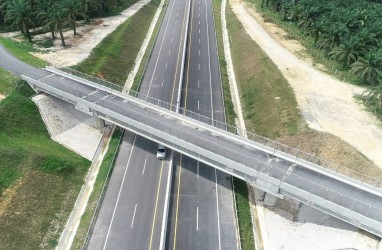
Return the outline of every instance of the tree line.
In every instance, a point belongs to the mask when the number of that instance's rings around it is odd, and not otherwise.
[[[316,48],[323,51],[326,56],[336,61],[342,65],[343,69],[358,77],[371,88],[363,95],[364,100],[373,106],[374,111],[382,118],[382,0],[325,0],[321,1],[317,0],[262,0],[261,8],[267,8],[277,13],[284,20],[293,23],[301,30],[304,35],[312,37],[313,43]]]
[[[63,28],[71,28],[76,36],[77,33],[76,28],[78,18],[88,22],[92,17],[105,15],[111,8],[125,4],[129,1],[119,0],[0,0],[0,26],[8,27],[12,30],[20,30],[23,35],[30,41],[32,41],[32,35],[30,30],[33,28],[41,27],[46,31],[50,31],[52,38],[56,38],[56,33],[59,33],[62,45],[62,46],[66,46],[63,34]]]

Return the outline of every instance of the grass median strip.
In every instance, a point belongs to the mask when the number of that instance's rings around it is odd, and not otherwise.
[[[100,43],[93,50],[88,59],[73,67],[77,70],[104,79],[122,86],[124,85],[128,75],[134,66],[135,60],[146,34],[158,6],[159,6],[160,0],[153,0],[135,14],[118,27],[115,31],[110,34]]]
[[[86,239],[89,228],[91,225],[94,213],[98,209],[99,202],[103,193],[105,184],[107,187],[108,180],[112,172],[119,149],[120,143],[121,143],[122,133],[120,129],[116,129],[113,134],[111,140],[110,138],[109,147],[100,167],[93,189],[92,193],[89,199],[88,204],[84,213],[81,219],[81,221],[72,245],[72,249],[82,249]]]

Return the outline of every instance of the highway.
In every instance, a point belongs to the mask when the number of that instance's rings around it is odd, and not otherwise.
[[[172,166],[170,159],[171,152],[167,152],[166,160],[162,161],[156,159],[156,152],[158,144],[128,132],[124,136],[123,141],[109,185],[89,244],[88,249],[159,249],[161,243],[162,223],[168,218],[163,218],[165,203],[166,188],[168,183],[169,170]],[[172,104],[177,100],[177,96],[180,76],[181,59],[184,43],[184,34],[189,5],[186,0],[170,0],[155,44],[152,53],[151,59],[148,63],[145,75],[142,81],[140,91],[143,95],[155,98]]]
[[[231,180],[230,176],[202,163],[183,155],[177,153],[174,160],[175,168],[173,180],[170,206],[166,249],[237,249],[236,229]],[[182,108],[225,123],[220,75],[218,61],[212,3],[211,0],[192,0],[189,38],[188,43],[184,86],[182,92]]]
[[[272,142],[272,147],[244,139],[234,135],[162,109],[128,96],[124,95],[82,79],[74,78],[64,73],[53,73],[46,70],[41,70],[28,66],[11,56],[1,46],[0,53],[0,66],[18,75],[23,74],[23,78],[37,91],[42,91],[74,104],[77,108],[84,109],[96,116],[114,123],[154,140],[207,163],[215,167],[239,177],[252,184],[276,195],[287,195],[375,234],[381,236],[382,210],[382,197],[378,180],[366,177],[378,187],[368,186],[355,180],[305,161],[293,154],[287,154],[273,147],[282,145]],[[297,151],[286,151],[292,153]]]

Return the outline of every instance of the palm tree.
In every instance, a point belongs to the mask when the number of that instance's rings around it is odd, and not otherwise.
[[[342,63],[343,67],[349,66],[356,61],[358,57],[362,51],[363,44],[362,43],[357,37],[352,36],[348,36],[343,40],[342,44],[339,45],[329,52],[329,56],[333,59],[334,59]]]
[[[365,81],[370,84],[374,85],[378,84],[378,78],[379,80],[382,76],[382,48],[381,48],[377,50],[376,49],[372,50],[367,53],[366,53],[364,57],[360,57],[357,61],[352,64],[350,72],[359,76]]]
[[[43,21],[44,28],[48,28],[53,27],[55,31],[56,30],[59,31],[61,42],[63,47],[67,47],[66,46],[63,33],[63,25],[65,24],[67,13],[65,9],[57,2],[56,2],[51,6],[49,7],[44,20]]]
[[[84,18],[86,17],[86,13],[84,12],[83,5],[82,5],[80,0],[62,0],[61,3],[61,7],[64,8],[67,14],[67,19],[68,23],[72,26],[74,33],[74,35],[77,35],[76,26],[77,15],[78,16],[80,16]]]
[[[52,0],[39,0],[37,3],[37,17],[40,19],[44,20],[48,17],[49,13],[48,13],[51,9],[52,4],[53,4]],[[50,31],[53,39],[55,39],[56,38],[53,25],[49,25],[51,26],[47,27]]]
[[[316,20],[318,21],[313,22],[310,26],[306,27],[304,34],[307,35],[313,36],[314,40],[314,44],[316,47],[317,43],[317,42],[323,32],[323,24],[320,20]]]
[[[6,2],[6,9],[5,18],[4,16],[5,22],[11,23],[11,27],[16,27],[20,29],[21,31],[28,39],[31,43],[31,37],[29,29],[34,25],[32,18],[32,9],[30,4],[28,0],[11,0]]]

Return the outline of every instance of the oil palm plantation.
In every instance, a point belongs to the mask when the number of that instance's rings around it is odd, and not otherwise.
[[[74,31],[74,35],[77,35],[76,26],[77,17],[81,17],[86,18],[86,13],[84,10],[81,0],[62,0],[60,4],[61,8],[63,8],[66,13],[67,14],[66,19],[68,23]]]
[[[43,22],[44,28],[49,29],[53,26],[53,29],[59,32],[62,46],[66,48],[66,45],[63,33],[63,29],[66,22],[66,18],[68,14],[65,8],[62,8],[61,4],[58,2],[54,2],[48,9],[46,13],[45,15],[44,13],[44,18]]]
[[[28,0],[10,0],[6,2],[6,7],[5,5],[6,10],[4,18],[5,22],[10,24],[12,28],[17,28],[27,37],[30,42],[32,39],[30,32],[30,28],[34,25],[33,19],[33,15],[31,6]]]
[[[358,75],[368,83],[372,85],[377,85],[381,84],[379,80],[382,76],[382,48],[380,49],[375,49],[370,51],[363,57],[361,57],[355,62],[351,65],[351,72],[357,75]]]

